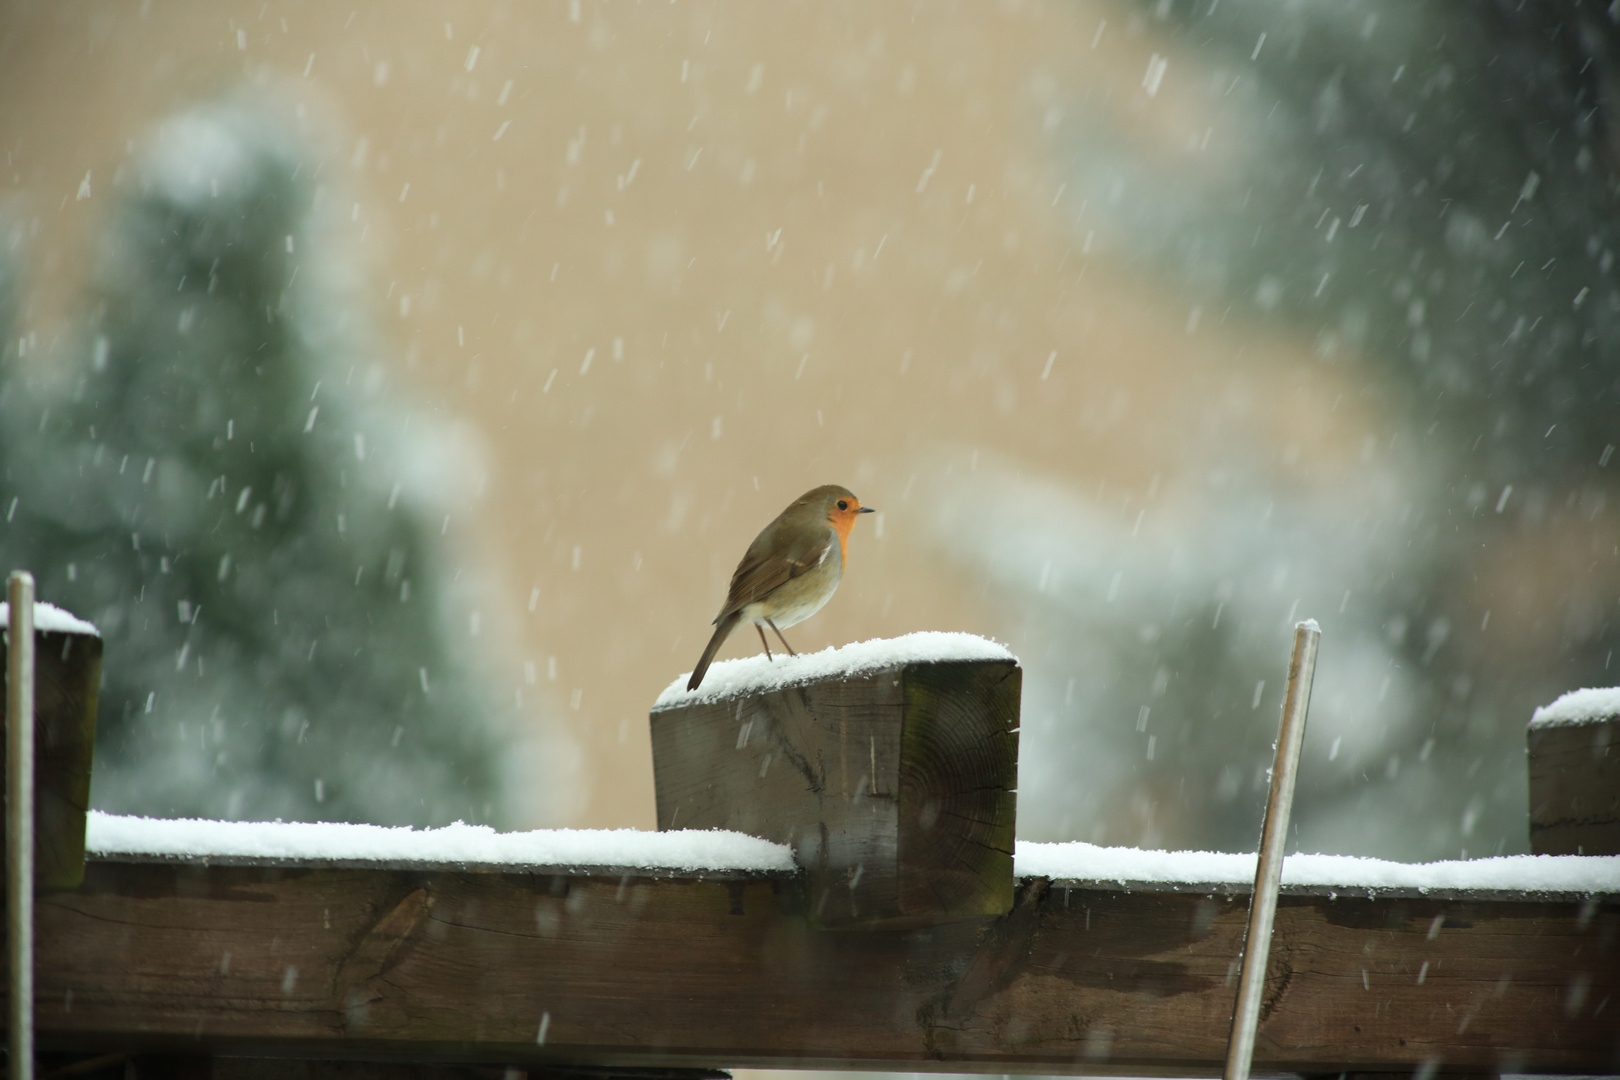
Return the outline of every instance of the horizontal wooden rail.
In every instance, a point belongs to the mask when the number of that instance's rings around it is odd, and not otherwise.
[[[1232,1003],[1232,967],[1246,915],[1242,890],[1196,892],[1021,880],[1008,915],[907,929],[831,931],[810,928],[802,874],[639,877],[636,872],[483,872],[91,861],[82,889],[40,898],[37,1009],[41,1049],[475,1062],[535,1065],[820,1067],[995,1072],[1219,1074]],[[1612,1073],[1620,1069],[1620,897],[1285,895],[1279,908],[1256,1055],[1256,1070]]]

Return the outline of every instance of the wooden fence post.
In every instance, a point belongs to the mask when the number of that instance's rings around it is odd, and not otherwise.
[[[86,819],[88,809],[103,642],[97,634],[35,627],[35,819],[34,840],[36,889],[43,891],[77,888],[84,878]],[[5,702],[0,697],[0,722],[5,719]],[[0,745],[0,769],[4,768],[4,748]],[[0,643],[0,658],[10,654]]]
[[[1588,703],[1607,691],[1578,691],[1537,712],[1527,732],[1530,846],[1533,854],[1620,855],[1620,700],[1593,708]]]
[[[726,828],[789,844],[807,877],[806,914],[820,927],[917,925],[952,918],[996,916],[1011,910],[1021,668],[1011,658],[900,663],[853,677],[827,677],[804,684],[655,707],[650,717],[659,830]]]

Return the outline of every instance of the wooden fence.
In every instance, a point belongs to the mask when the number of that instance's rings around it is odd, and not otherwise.
[[[759,1067],[1174,1075],[1219,1074],[1230,1019],[1248,887],[1228,884],[1139,885],[1012,876],[1018,670],[1010,661],[901,665],[861,676],[655,710],[660,825],[736,825],[795,846],[798,872],[673,874],[604,866],[546,867],[91,857],[80,885],[38,899],[37,1040],[60,1076],[360,1079],[534,1073],[652,1076],[647,1070]],[[1256,1071],[1456,1074],[1620,1072],[1620,896],[1603,895],[1290,889],[1280,901],[1256,1052]]]

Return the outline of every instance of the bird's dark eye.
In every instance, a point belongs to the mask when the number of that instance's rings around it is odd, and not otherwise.
[[[845,500],[839,500],[837,504],[837,508],[842,511],[848,510],[848,502]]]

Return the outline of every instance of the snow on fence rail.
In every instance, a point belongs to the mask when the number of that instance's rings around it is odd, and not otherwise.
[[[1301,853],[1286,857],[1282,877],[1284,892],[1337,892],[1375,895],[1451,893],[1620,894],[1620,856],[1507,856],[1410,864],[1369,858]],[[1197,851],[1162,851],[1097,846],[1081,842],[1037,843],[1019,841],[1016,862],[1019,876],[1118,884],[1122,886],[1182,886],[1187,891],[1250,891],[1254,874],[1256,855]]]
[[[565,829],[501,832],[487,826],[461,823],[430,829],[341,823],[257,822],[131,817],[90,811],[86,846],[92,858],[132,861],[155,859],[225,863],[313,865],[473,866],[515,870],[530,867],[617,867],[642,870],[792,872],[794,865],[789,847],[735,832],[690,830],[662,833],[626,829],[606,830]]]
[[[342,823],[246,822],[130,817],[90,811],[86,849],[92,859],[116,861],[166,860],[226,864],[336,865],[410,867],[473,867],[514,871],[591,867],[719,873],[797,871],[790,846],[731,831],[694,829],[669,832],[565,829],[501,832],[488,826],[459,823],[431,830]],[[1350,893],[1514,892],[1528,894],[1620,894],[1620,856],[1511,856],[1414,864],[1323,854],[1294,854],[1284,862],[1284,885],[1292,891],[1336,891]],[[1253,887],[1254,854],[1105,847],[1082,842],[1052,843],[1017,841],[1014,875],[1132,887],[1241,893]]]

